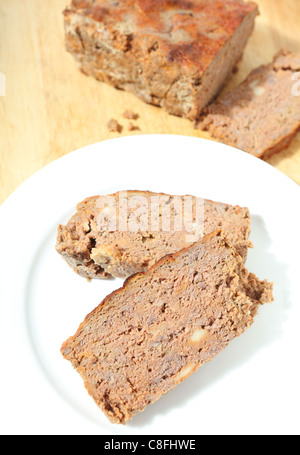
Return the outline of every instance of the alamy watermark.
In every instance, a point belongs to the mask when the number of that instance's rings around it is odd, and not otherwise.
[[[0,72],[0,95],[1,97],[5,97],[6,95],[6,78],[5,74]]]
[[[166,232],[173,233],[180,232],[185,234],[186,242],[195,242],[202,238],[204,234],[204,200],[193,196],[175,196],[171,197],[163,194],[148,195],[138,192],[134,193],[125,191],[122,191],[113,195],[99,197],[97,201],[98,216],[95,220],[99,231],[145,233],[151,233]]]
[[[292,80],[295,81],[296,81],[292,88],[292,95],[297,97],[300,96],[300,72],[297,72],[292,75]]]

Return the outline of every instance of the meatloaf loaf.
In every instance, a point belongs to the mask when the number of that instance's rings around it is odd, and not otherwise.
[[[300,54],[297,55],[283,49],[275,57],[273,63],[258,68],[253,71],[242,85],[226,94],[205,110],[197,127],[208,131],[215,139],[250,153],[260,158],[265,159],[288,147],[300,129],[300,97],[296,89],[296,76],[300,69]]]
[[[83,72],[118,88],[132,92],[146,102],[160,106],[170,113],[193,119],[197,117],[201,111],[217,94],[231,73],[234,66],[241,57],[249,37],[253,30],[258,9],[255,3],[238,0],[90,0],[73,0],[71,4],[64,12],[67,50],[74,56]]]
[[[187,249],[162,259],[148,271],[129,278],[123,287],[106,298],[81,324],[76,334],[64,343],[61,350],[64,357],[70,361],[83,378],[86,389],[111,422],[124,424],[139,412],[175,387],[205,363],[222,351],[232,339],[242,334],[253,322],[259,306],[272,300],[272,285],[266,281],[261,282],[244,268],[244,262],[219,231],[204,237],[202,241],[194,244]]]
[[[112,275],[121,278],[127,278],[135,273],[145,271],[165,255],[178,251],[201,239],[205,235],[221,228],[226,232],[230,240],[242,257],[246,260],[248,249],[251,245],[249,238],[251,227],[250,213],[248,209],[189,196],[175,196],[158,193],[135,191],[124,191],[110,195],[93,197],[85,200],[77,206],[77,212],[65,226],[59,225],[56,249],[73,269],[81,276],[89,279],[106,278]]]

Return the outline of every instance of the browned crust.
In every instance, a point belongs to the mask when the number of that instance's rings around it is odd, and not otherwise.
[[[66,19],[71,15],[76,13],[89,18],[96,23],[104,23],[107,30],[112,33],[117,23],[121,23],[124,16],[129,14],[136,25],[130,40],[129,53],[135,46],[135,41],[139,41],[142,35],[153,37],[160,43],[160,47],[170,63],[175,63],[186,66],[196,66],[204,72],[209,64],[247,15],[254,13],[259,14],[258,5],[253,2],[245,2],[241,0],[227,0],[225,6],[223,0],[204,1],[186,0],[120,0],[116,3],[103,0],[73,0],[70,7],[65,9],[64,14]],[[172,30],[179,29],[190,38],[185,42],[173,43],[169,41],[165,19],[161,16],[162,12],[173,12],[177,10],[178,14],[172,18]],[[202,27],[199,31],[199,23],[196,18],[196,14],[202,14]],[[187,13],[182,15],[182,10]]]
[[[275,145],[272,148],[266,149],[258,157],[264,160],[266,160],[286,149],[290,146],[297,135],[300,131],[300,124],[292,133],[284,137]]]
[[[75,1],[64,11],[67,50],[73,55],[83,72],[118,89],[130,91],[147,103],[159,106],[171,114],[194,120],[219,92],[242,54],[254,27],[255,19],[259,12],[256,3],[239,0],[158,0],[120,0],[116,3],[112,0]]]

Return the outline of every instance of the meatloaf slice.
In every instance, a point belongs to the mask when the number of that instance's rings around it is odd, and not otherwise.
[[[221,228],[226,232],[230,240],[246,261],[248,247],[252,246],[249,240],[251,225],[250,213],[248,209],[189,196],[176,196],[157,193],[137,191],[124,191],[110,195],[93,197],[85,200],[77,206],[77,212],[65,226],[59,225],[56,248],[58,252],[78,274],[89,279],[100,278],[106,278],[111,275],[121,278],[127,278],[135,273],[145,271],[166,255],[180,250],[199,240],[205,235]]]
[[[217,94],[224,83],[230,75],[235,64],[241,57],[249,37],[253,30],[258,10],[256,3],[237,0],[120,0],[73,0],[71,4],[64,12],[67,50],[74,56],[83,72],[118,88],[132,92],[146,102],[160,106],[170,113],[193,119],[197,117],[201,111]]]
[[[272,285],[266,281],[261,282],[245,269],[241,258],[223,237],[220,230],[207,236],[187,249],[162,259],[148,271],[129,278],[122,288],[108,296],[81,324],[76,334],[64,343],[61,350],[64,357],[71,362],[82,377],[89,393],[111,422],[124,424],[136,414],[168,392],[223,350],[231,340],[243,333],[252,323],[260,305],[272,301]]]
[[[300,54],[296,55],[282,49],[275,57],[273,63],[254,70],[240,86],[226,94],[205,110],[197,127],[208,131],[215,139],[250,153],[260,158],[265,159],[289,146],[300,129],[300,97],[294,88],[296,84],[296,75],[300,70]]]

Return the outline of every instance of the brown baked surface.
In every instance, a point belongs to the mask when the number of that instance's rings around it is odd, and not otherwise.
[[[253,29],[258,10],[256,3],[237,0],[136,0],[73,0],[71,4],[64,12],[67,48],[78,62],[83,72],[118,88],[133,92],[145,101],[162,107],[171,113],[194,119],[218,92],[230,75],[235,64],[241,58],[244,48]]]
[[[192,210],[190,219],[194,223],[189,227],[182,218],[184,212],[185,196],[176,196],[150,192],[138,191],[127,191],[105,196],[96,196],[85,200],[77,206],[77,211],[65,226],[59,225],[58,230],[56,249],[73,269],[80,275],[89,279],[106,278],[112,275],[116,277],[127,278],[135,273],[145,271],[166,255],[180,250],[199,240],[205,235],[222,228],[236,249],[246,261],[248,249],[251,245],[249,238],[251,227],[251,218],[248,208],[230,205],[203,199],[187,195],[188,201],[192,201]],[[127,231],[120,225],[119,207],[122,201],[126,201],[128,208],[126,215]],[[129,223],[137,212],[142,217],[145,212],[148,221],[144,229],[142,225],[132,226]],[[108,227],[107,221],[115,215],[110,206],[111,197],[118,207],[116,213],[117,222],[114,229]],[[169,230],[161,221],[166,213],[170,215]],[[150,224],[156,211],[160,216],[158,225]],[[182,230],[176,230],[176,220],[182,221]],[[157,210],[153,204],[153,200],[160,204]],[[200,219],[197,215],[197,203],[200,208]]]
[[[293,95],[293,87],[296,83],[295,73],[300,72],[300,54],[296,55],[286,50],[282,50],[275,57],[273,63],[255,69],[241,85],[223,96],[205,110],[197,127],[208,131],[215,138],[220,141],[243,150],[263,159],[281,151],[289,146],[300,129],[300,96]]]
[[[64,343],[61,350],[64,357],[70,361],[83,378],[86,389],[111,422],[124,424],[139,412],[171,390],[205,363],[222,351],[232,339],[242,334],[253,322],[259,306],[272,300],[272,285],[266,281],[261,282],[245,269],[242,259],[229,244],[220,230],[207,236],[201,241],[180,252],[162,259],[148,271],[129,278],[122,288],[109,295],[81,324],[76,334]]]

